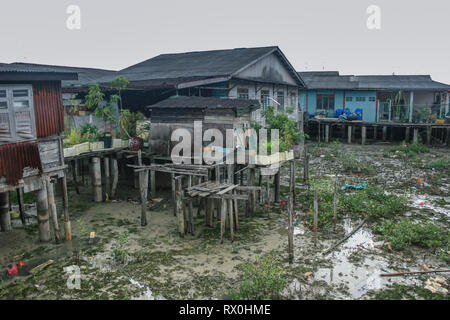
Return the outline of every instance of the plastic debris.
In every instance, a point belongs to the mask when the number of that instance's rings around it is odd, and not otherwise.
[[[17,275],[18,273],[18,269],[16,264],[14,263],[11,268],[9,268],[7,272],[8,272],[8,275]]]
[[[344,188],[359,189],[365,189],[367,188],[367,184],[363,183],[363,184],[356,185],[352,185],[346,184],[345,183]]]
[[[425,282],[425,284],[424,288],[431,291],[433,293],[438,293],[447,294],[448,290],[447,289],[443,287],[445,285],[446,281],[445,277],[437,276],[429,279]]]

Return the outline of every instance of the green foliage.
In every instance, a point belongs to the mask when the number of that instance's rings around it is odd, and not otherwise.
[[[419,298],[427,300],[449,300],[450,298],[443,294],[438,292],[433,294],[430,290],[417,286],[410,286],[399,284],[394,284],[387,288],[377,292],[371,294],[371,296],[374,296],[376,300],[402,300],[406,299],[411,300],[416,300]]]
[[[425,165],[426,168],[433,169],[441,171],[448,170],[446,171],[450,170],[450,159],[444,158],[439,158]]]
[[[98,84],[91,84],[89,88],[88,94],[85,97],[85,105],[86,105],[88,109],[92,109],[96,108],[101,104],[104,99],[104,93],[102,93]]]
[[[136,127],[137,121],[145,119],[145,116],[140,112],[133,113],[126,109],[122,109],[121,111],[120,124],[121,130],[121,134],[122,138],[127,139],[127,138],[137,136],[138,134]]]
[[[402,142],[399,146],[394,146],[389,149],[389,152],[393,153],[398,152],[404,153],[405,154],[409,157],[413,157],[421,154],[430,152],[430,149],[425,145],[421,143],[415,143],[407,144],[406,142]]]
[[[308,209],[309,209],[307,213],[305,218],[308,225],[313,226],[313,209],[314,193],[314,189],[317,189],[318,203],[318,226],[322,227],[328,224],[332,221],[334,213],[333,212],[334,186],[333,181],[329,178],[317,178],[313,179],[311,183],[312,187],[307,190],[306,195],[306,199],[301,202],[305,203]]]
[[[260,257],[254,262],[245,264],[240,267],[242,274],[242,281],[238,290],[232,293],[232,297],[236,300],[260,300],[271,299],[279,297],[283,289],[286,287],[287,279],[280,261],[274,254],[264,257]]]
[[[122,76],[119,76],[114,79],[114,80],[110,82],[110,87],[118,90],[122,90],[126,88],[128,86],[129,82],[129,81]]]
[[[342,194],[339,198],[339,211],[353,214],[366,215],[371,218],[383,218],[394,217],[394,216],[405,212],[407,208],[407,201],[406,197],[393,194],[387,194],[381,187],[375,186],[369,186],[367,189],[359,190],[353,193]]]
[[[71,145],[75,145],[80,143],[81,141],[81,136],[79,132],[74,128],[72,128],[68,136],[69,144]]]
[[[266,120],[266,126],[270,135],[270,129],[278,129],[280,142],[279,143],[279,151],[288,151],[292,149],[292,145],[298,142],[300,138],[300,135],[296,128],[296,125],[294,119],[290,118],[287,113],[281,112],[275,112],[274,106],[268,106],[262,113]]]
[[[379,234],[382,239],[387,242],[390,242],[393,250],[401,250],[414,245],[426,248],[434,248],[448,246],[449,240],[449,232],[444,230],[439,226],[432,222],[414,222],[410,220],[406,220],[396,221],[390,220],[374,226],[374,231]]]
[[[125,232],[120,233],[118,237],[119,238],[114,239],[114,242],[113,246],[112,255],[115,260],[120,263],[125,263],[128,255],[128,251],[127,251],[126,247],[128,243],[128,238],[129,236],[128,231],[123,231]]]
[[[81,127],[81,134],[83,138],[89,141],[93,141],[98,138],[99,133],[98,131],[98,127],[92,124],[88,123],[87,123]]]
[[[338,160],[341,164],[344,171],[351,173],[355,173],[357,172],[369,175],[370,174],[374,174],[375,170],[369,162],[362,160],[357,159],[357,158],[353,152],[348,152],[344,153],[340,153],[338,159]]]

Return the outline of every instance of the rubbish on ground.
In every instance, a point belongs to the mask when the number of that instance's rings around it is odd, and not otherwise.
[[[367,188],[367,184],[363,183],[365,184],[353,185],[346,184],[345,183],[344,188],[361,189],[365,189]]]
[[[301,229],[297,227],[294,227],[294,229],[293,234],[296,235],[300,234],[301,235],[305,234],[305,230]]]
[[[312,276],[313,274],[313,272],[307,272],[303,275],[306,277]]]
[[[8,272],[8,275],[17,275],[18,273],[17,265],[14,263],[11,268],[9,268],[7,272]]]
[[[437,293],[438,292],[443,294],[447,294],[448,290],[442,286],[446,284],[446,279],[442,277],[438,276],[428,279],[425,283],[425,284],[424,288],[429,290],[433,293]]]
[[[416,274],[435,273],[446,273],[450,272],[450,269],[445,269],[443,270],[434,270],[418,271],[402,272],[394,273],[390,273],[380,274],[380,276],[399,276],[411,274]]]
[[[20,267],[22,267],[26,265],[27,264],[25,264],[21,261],[19,261],[17,265]]]
[[[46,262],[39,265],[30,270],[30,274],[31,274],[37,271],[38,270],[43,268],[49,265],[54,263],[54,260],[51,259]]]
[[[34,288],[38,289],[42,287],[42,284],[38,283],[40,284],[35,284],[31,286],[28,287],[30,288]]]

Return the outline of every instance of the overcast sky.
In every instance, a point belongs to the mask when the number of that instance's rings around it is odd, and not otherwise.
[[[178,1],[98,0],[2,0],[0,7],[0,62],[13,62],[20,61],[49,64],[120,69],[163,53],[245,47],[278,45],[298,71],[311,70],[338,70],[344,74],[431,74],[434,80],[450,83],[450,0],[339,0],[313,0],[309,1],[289,0],[182,0]],[[381,10],[381,30],[369,30],[366,25],[368,15],[365,11],[369,5],[378,5]],[[69,16],[66,12],[68,5],[78,5],[81,10],[81,30],[69,30],[66,26],[66,21]]]

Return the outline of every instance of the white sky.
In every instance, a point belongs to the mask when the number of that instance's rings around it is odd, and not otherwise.
[[[309,70],[338,70],[343,74],[430,74],[434,80],[450,83],[450,1],[446,0],[333,0],[313,0],[309,1],[291,0],[227,0],[168,0],[164,1],[114,0],[0,0],[0,62],[13,62],[20,61],[49,64],[120,69],[163,53],[244,47],[278,45],[298,71]],[[369,30],[366,26],[366,8],[373,3],[381,8],[381,30]],[[68,30],[66,26],[68,5],[78,5],[81,9],[81,30]]]

